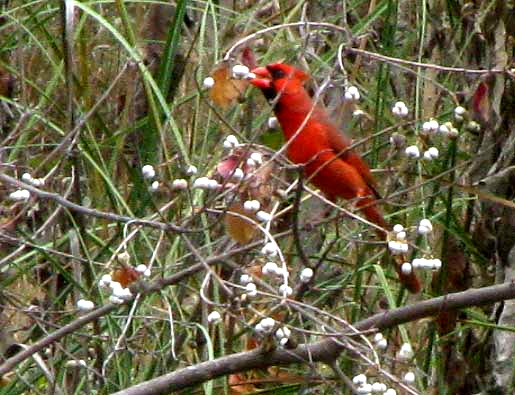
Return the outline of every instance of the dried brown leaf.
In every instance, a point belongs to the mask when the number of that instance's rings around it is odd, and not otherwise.
[[[231,78],[231,70],[230,65],[227,61],[221,64],[211,72],[211,77],[215,80],[214,86],[210,89],[209,94],[211,100],[222,108],[226,108],[240,97],[249,83],[244,80],[236,80]]]
[[[257,233],[257,228],[250,222],[241,217],[244,217],[255,220],[255,216],[244,209],[241,203],[233,203],[229,208],[227,213],[224,219],[226,231],[231,238],[241,244],[246,244],[253,240]]]

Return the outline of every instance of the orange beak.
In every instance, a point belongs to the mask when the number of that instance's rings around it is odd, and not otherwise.
[[[272,78],[269,72],[266,67],[258,67],[251,70],[251,71],[256,77],[249,80],[250,83],[258,88],[263,89],[268,89],[272,87],[271,83]]]

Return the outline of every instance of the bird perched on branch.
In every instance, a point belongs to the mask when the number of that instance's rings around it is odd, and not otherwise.
[[[259,88],[268,100],[273,103],[273,109],[288,144],[287,151],[289,159],[294,163],[303,164],[306,176],[317,187],[332,201],[338,198],[356,199],[356,205],[370,222],[378,225],[377,232],[381,238],[385,239],[390,226],[385,220],[381,211],[377,206],[376,199],[380,197],[376,189],[376,184],[368,166],[360,155],[350,147],[353,141],[341,132],[333,123],[322,106],[314,103],[304,86],[309,77],[305,72],[285,63],[275,63],[262,67],[258,67],[252,70],[255,76],[249,80],[251,84]],[[402,282],[410,292],[420,292],[421,284],[413,272],[406,274],[401,271],[402,262],[397,262],[396,269]]]

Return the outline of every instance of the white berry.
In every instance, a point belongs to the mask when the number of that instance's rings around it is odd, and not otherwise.
[[[359,394],[366,395],[371,394],[372,390],[372,386],[370,384],[364,383],[366,384],[363,384],[356,389],[358,395]]]
[[[401,272],[406,275],[408,275],[412,273],[412,265],[408,262],[404,262],[401,267]]]
[[[172,188],[175,189],[179,190],[183,190],[187,189],[188,185],[187,180],[183,179],[174,179],[172,183]]]
[[[232,71],[233,78],[239,79],[244,78],[246,78],[250,72],[249,68],[247,66],[239,64],[233,66]]]
[[[160,185],[159,181],[153,181],[150,187],[150,191],[154,192],[158,190]]]
[[[366,375],[362,374],[357,374],[359,375],[354,376],[352,380],[355,385],[361,385],[366,383],[367,382],[367,378]]]
[[[415,374],[412,372],[410,371],[405,374],[403,379],[405,383],[409,384],[413,384],[415,381]]]
[[[144,178],[147,179],[151,179],[155,177],[156,173],[154,167],[151,165],[144,165],[141,170]]]
[[[213,324],[215,324],[221,321],[221,316],[219,312],[217,311],[213,311],[208,315],[207,319],[208,323]]]
[[[247,200],[249,201],[245,201],[243,206],[246,211],[253,212],[258,211],[260,208],[260,202],[257,200]]]
[[[27,201],[30,197],[30,193],[28,190],[24,189],[19,189],[9,194],[9,199],[15,201]]]
[[[409,146],[405,149],[405,153],[407,157],[411,158],[415,158],[415,159],[420,157],[420,153],[419,148],[415,145],[411,145],[413,146]]]
[[[300,274],[300,278],[301,282],[306,283],[308,283],[312,278],[314,274],[313,270],[311,268],[307,267],[302,270]]]
[[[261,252],[264,255],[266,255],[270,257],[275,257],[278,253],[278,249],[277,245],[273,242],[268,242],[262,247]]]
[[[404,102],[400,101],[396,102],[392,109],[392,113],[397,116],[401,118],[405,117],[408,115],[409,111],[407,107]]]
[[[256,215],[257,219],[263,222],[270,222],[272,219],[272,215],[269,213],[261,210],[256,213]]]
[[[404,343],[399,351],[398,355],[401,360],[409,360],[413,355],[413,350],[410,344],[408,343]]]
[[[84,311],[89,311],[93,309],[94,309],[95,306],[93,302],[89,300],[81,299],[79,299],[76,303],[78,309]]]
[[[403,231],[404,229],[403,225],[399,224],[396,224],[395,226],[394,224],[393,231],[397,233]]]
[[[278,121],[276,117],[270,117],[267,122],[268,128],[273,129],[277,128],[279,126]]]
[[[281,287],[280,285],[279,290],[280,294],[286,297],[292,295],[293,291],[293,289],[289,286],[286,284],[281,284]]]
[[[387,348],[388,344],[387,339],[384,338],[376,342],[376,347],[381,350],[383,350]]]
[[[386,391],[387,388],[385,384],[380,382],[374,382],[372,385],[372,392],[375,393],[381,393],[381,394]]]
[[[345,91],[344,95],[344,99],[347,101],[349,101],[356,102],[360,100],[360,94],[358,89],[354,86],[349,86]]]
[[[190,165],[186,170],[186,174],[189,175],[193,175],[197,174],[198,170],[196,166],[192,165]]]
[[[270,317],[265,317],[267,318],[263,318],[260,322],[260,324],[264,331],[268,332],[272,330],[275,325],[275,321],[274,319]]]
[[[245,287],[247,295],[250,297],[253,297],[257,295],[257,288],[255,284],[251,282],[245,285],[247,286]]]
[[[271,261],[269,261],[262,267],[262,271],[263,275],[275,275],[278,271],[279,267],[278,266],[275,262]]]
[[[430,233],[433,229],[431,222],[427,219],[422,219],[419,224],[417,230],[419,234],[424,235]]]
[[[215,80],[211,77],[206,77],[203,81],[203,87],[207,89],[208,89],[212,88],[215,84]]]
[[[250,158],[258,164],[262,164],[263,159],[262,158],[262,154],[258,152],[253,152],[250,156]]]

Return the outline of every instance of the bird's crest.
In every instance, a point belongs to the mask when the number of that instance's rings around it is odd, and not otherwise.
[[[266,66],[267,69],[272,77],[273,80],[287,79],[292,80],[296,80],[303,83],[309,79],[309,75],[303,71],[291,65],[284,63],[273,63]]]

